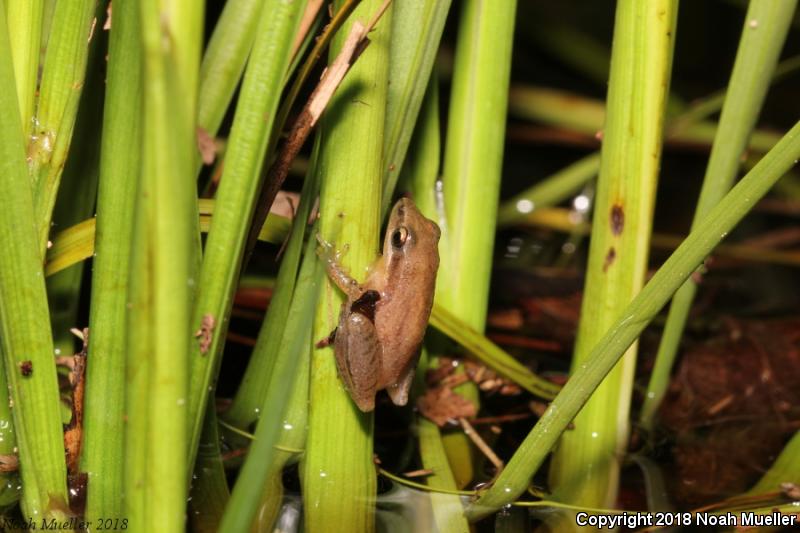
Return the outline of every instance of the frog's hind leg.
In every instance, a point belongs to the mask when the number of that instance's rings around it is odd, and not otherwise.
[[[398,406],[403,406],[407,404],[409,393],[416,371],[418,356],[401,375],[398,381],[386,387],[386,390],[394,404]]]
[[[336,361],[340,377],[344,382],[351,397],[361,411],[368,412],[374,410],[375,396],[377,389],[377,383],[381,370],[380,355],[381,351],[375,328],[371,321],[365,316],[357,312],[353,312],[341,319],[334,342]]]

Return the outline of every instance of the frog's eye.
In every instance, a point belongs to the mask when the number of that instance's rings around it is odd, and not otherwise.
[[[402,248],[408,238],[409,234],[408,230],[404,227],[401,226],[393,232],[391,238],[392,246],[397,249]]]

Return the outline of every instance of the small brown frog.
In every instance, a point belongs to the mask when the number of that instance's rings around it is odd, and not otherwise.
[[[391,213],[384,243],[383,255],[371,266],[366,280],[362,285],[348,275],[338,263],[338,255],[331,244],[321,241],[320,257],[325,261],[328,274],[332,280],[347,296],[347,300],[342,306],[338,327],[332,335],[338,372],[353,400],[363,412],[374,410],[375,395],[379,390],[386,389],[394,405],[406,405],[422,342],[432,307],[436,275],[439,265],[438,244],[440,232],[436,224],[422,215],[410,199],[402,198],[395,205]]]

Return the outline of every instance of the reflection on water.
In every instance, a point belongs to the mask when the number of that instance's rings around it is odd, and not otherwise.
[[[376,526],[377,533],[405,533],[411,531],[422,531],[435,533],[439,531],[431,507],[431,493],[393,483],[390,490],[379,495],[377,503]],[[303,529],[302,516],[302,501],[298,494],[286,495],[275,525],[275,532],[286,533],[302,533]],[[441,514],[445,515],[444,507],[437,501],[437,508]],[[460,513],[463,508],[455,505],[451,512]]]

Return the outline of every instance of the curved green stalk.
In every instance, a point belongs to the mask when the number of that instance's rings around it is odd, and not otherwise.
[[[0,334],[5,370],[13,403],[13,416],[19,451],[20,470],[24,487],[22,506],[23,516],[63,516],[67,509],[66,477],[58,386],[53,356],[53,345],[49,323],[49,314],[30,183],[24,157],[25,152],[14,80],[14,74],[4,9],[0,8],[0,84],[4,89],[0,93],[0,188],[4,191],[0,219],[0,294]],[[33,373],[24,376],[19,364],[30,362]]]
[[[382,160],[388,77],[389,42],[391,23],[391,6],[370,35],[371,44],[361,55],[336,92],[323,118],[318,168],[321,175],[320,218],[320,237],[341,247],[348,244],[350,250],[341,258],[355,278],[363,280],[365,270],[376,258],[380,228],[380,209],[382,178]],[[314,350],[312,355],[308,441],[302,469],[305,527],[311,531],[321,530],[365,532],[374,531],[374,504],[376,489],[376,478],[372,455],[372,413],[361,413],[344,388],[337,374],[332,347]],[[317,308],[313,335],[315,339],[327,337],[336,325],[343,296],[328,280],[323,286],[319,304]],[[382,0],[364,0],[336,36],[331,47],[331,59],[342,49],[353,20],[367,22],[382,4]]]
[[[594,347],[585,364],[576,371],[539,421],[519,447],[505,469],[490,488],[467,510],[472,519],[477,519],[493,512],[518,498],[527,488],[531,478],[541,465],[563,432],[608,373],[674,293],[720,242],[767,192],[800,158],[800,123],[797,123],[781,140],[712,210],[669,258],[625,309],[607,332]]]
[[[796,0],[787,0],[780,2],[752,1],[746,15],[741,40],[703,183],[693,221],[694,228],[731,187],[737,177],[741,162],[770,84],[771,78],[790,27],[791,18],[797,4]],[[669,385],[671,371],[687,319],[698,285],[693,279],[689,279],[676,293],[673,298],[640,415],[640,423],[648,430],[652,429],[657,411]],[[751,21],[757,21],[757,27],[752,26]]]

